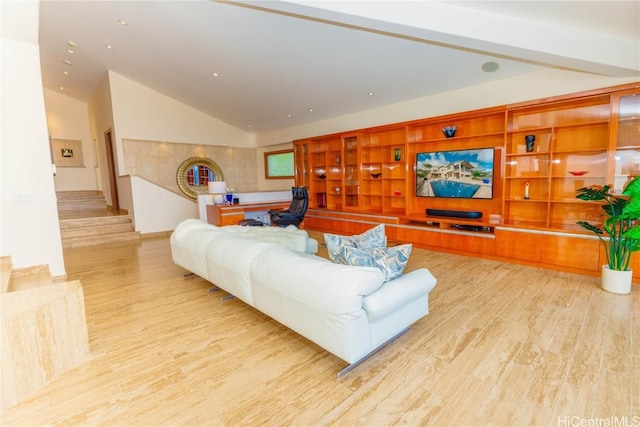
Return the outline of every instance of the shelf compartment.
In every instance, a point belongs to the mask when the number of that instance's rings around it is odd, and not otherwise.
[[[520,154],[527,153],[526,148],[525,138],[527,135],[531,135],[535,136],[535,140],[532,153],[537,153],[548,152],[550,148],[552,136],[550,128],[545,128],[535,130],[514,132],[510,133],[507,138],[506,149],[508,154]]]
[[[551,197],[552,201],[561,200],[566,200],[575,199],[576,193],[578,189],[595,185],[605,185],[605,179],[602,177],[586,177],[586,176],[579,179],[553,178],[551,188]]]
[[[540,178],[548,176],[550,172],[550,167],[549,156],[545,155],[524,155],[520,156],[507,156],[505,164],[505,174],[507,177],[518,178]]]
[[[554,153],[551,165],[551,175],[555,177],[572,177],[585,179],[591,177],[606,176],[607,168],[607,153],[603,151],[599,152],[581,154],[577,153]],[[570,172],[587,172],[580,177]]]
[[[619,114],[618,131],[616,143],[616,147],[627,147],[640,145],[640,94],[631,94],[629,95],[621,96],[619,103]]]
[[[572,99],[555,102],[527,106],[510,110],[508,119],[510,131],[517,131],[564,126],[571,126],[580,124],[601,123],[608,120],[610,115],[610,94],[604,94],[578,99]]]
[[[574,152],[578,150],[582,151],[595,150],[606,150],[608,145],[609,137],[609,122],[595,123],[586,125],[563,127],[558,127],[555,131],[555,140],[553,144],[553,151],[560,152]]]
[[[551,203],[549,211],[549,224],[561,224],[566,227],[568,226],[580,229],[576,224],[577,221],[588,221],[594,223],[598,223],[602,221],[602,215],[603,211],[601,205],[597,203],[584,202],[580,200],[576,199],[575,202]]]
[[[640,145],[640,118],[636,118],[620,122],[618,128],[618,135],[616,143],[616,146],[620,148],[625,147],[631,147]]]
[[[433,139],[421,139],[411,142],[414,143],[444,143],[454,141],[461,141],[473,139],[474,140],[481,140],[490,141],[496,139],[503,140],[504,136],[504,132],[502,131],[500,132],[488,133],[475,135],[459,136],[457,132],[454,137],[448,138],[444,137],[443,135],[437,138]],[[485,145],[490,146],[495,144],[487,142],[480,145]]]
[[[505,180],[504,197],[508,200],[521,200],[525,201],[526,184],[529,183],[529,200],[547,200],[549,195],[549,183],[548,178],[544,177],[545,178],[509,178]]]
[[[505,116],[504,111],[492,111],[485,114],[479,114],[472,116],[456,116],[444,117],[437,120],[431,120],[420,123],[412,124],[409,128],[409,142],[424,142],[433,141],[452,140],[469,137],[488,136],[504,136]],[[451,138],[445,138],[441,129],[448,126],[456,126],[456,131],[455,136]]]
[[[506,223],[512,224],[515,223],[527,223],[546,224],[547,222],[548,208],[548,202],[545,200],[526,200],[516,201],[512,200],[505,203],[505,209],[504,216]]]
[[[618,149],[615,154],[614,180],[613,183],[614,191],[618,194],[622,192],[625,186],[630,179],[636,176],[640,176],[640,148],[635,149]]]
[[[382,172],[382,176],[379,178],[386,179],[395,178],[402,179],[406,178],[405,173],[405,166],[404,162],[399,162],[395,163],[386,163],[382,165],[383,169]]]

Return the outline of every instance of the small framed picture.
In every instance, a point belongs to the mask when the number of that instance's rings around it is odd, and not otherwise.
[[[69,158],[73,157],[73,150],[69,148],[63,148],[62,147],[61,152],[62,157]]]

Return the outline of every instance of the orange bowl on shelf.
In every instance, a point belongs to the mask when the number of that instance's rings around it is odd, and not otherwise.
[[[589,172],[587,171],[569,171],[570,174],[574,176],[582,176]]]

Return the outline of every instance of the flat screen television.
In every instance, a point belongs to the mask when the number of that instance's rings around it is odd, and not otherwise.
[[[416,153],[416,197],[423,197],[493,199],[494,148],[475,149],[429,152]]]

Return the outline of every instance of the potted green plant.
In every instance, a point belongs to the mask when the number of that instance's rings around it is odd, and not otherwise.
[[[632,275],[629,265],[632,253],[640,249],[640,179],[634,177],[627,185],[620,196],[613,193],[610,185],[585,187],[578,189],[576,197],[582,200],[591,201],[604,201],[602,205],[604,220],[602,224],[595,225],[585,221],[578,221],[577,224],[586,229],[595,233],[604,246],[607,259],[607,264],[602,267],[602,286],[605,290],[616,293],[629,293],[631,289]]]

